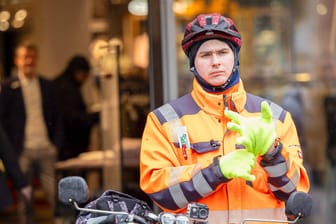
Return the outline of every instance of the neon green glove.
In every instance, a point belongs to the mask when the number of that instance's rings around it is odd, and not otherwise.
[[[254,155],[246,150],[242,149],[241,150],[237,150],[230,153],[226,155],[221,157],[219,160],[219,164],[220,170],[225,177],[229,179],[236,178],[242,178],[249,181],[253,181],[255,180],[255,176],[250,173],[254,166],[256,162],[256,159]]]
[[[235,112],[228,110],[225,111],[225,115],[233,121],[228,123],[228,128],[233,131],[236,131],[242,136],[237,139],[237,143],[245,146],[247,150],[255,155],[263,155],[267,152],[274,142],[276,137],[275,128],[272,119],[272,112],[267,102],[263,101],[261,104],[261,117],[256,117],[250,118],[244,117]]]

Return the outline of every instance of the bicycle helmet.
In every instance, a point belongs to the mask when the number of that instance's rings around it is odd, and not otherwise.
[[[217,13],[210,14],[200,14],[186,26],[184,37],[182,41],[182,47],[185,53],[189,59],[190,71],[194,73],[196,79],[202,87],[204,89],[209,92],[221,92],[239,82],[239,78],[240,76],[238,68],[239,64],[238,55],[242,42],[241,40],[241,36],[237,28],[231,19],[223,16]],[[194,65],[195,56],[200,46],[206,41],[211,39],[218,39],[226,42],[234,53],[234,67],[231,74],[225,83],[219,86],[212,86],[205,81],[199,74],[197,70]]]
[[[211,14],[201,14],[199,15],[187,25],[185,30],[184,37],[182,41],[182,47],[186,55],[189,56],[189,51],[192,46],[196,43],[204,40],[217,38],[227,40],[231,42],[237,49],[239,51],[242,43],[240,34],[237,28],[231,19],[223,16],[217,13],[213,13]]]

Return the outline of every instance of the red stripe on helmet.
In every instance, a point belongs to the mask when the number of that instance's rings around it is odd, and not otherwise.
[[[221,16],[220,14],[213,14],[212,17],[212,24],[217,24],[215,25],[219,24],[219,23]]]
[[[200,27],[204,27],[206,24],[206,18],[203,14],[196,17],[198,18],[196,19]]]

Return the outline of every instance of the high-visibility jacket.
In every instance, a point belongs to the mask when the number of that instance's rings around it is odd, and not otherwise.
[[[147,119],[142,139],[140,158],[140,188],[147,193],[156,204],[165,211],[185,214],[188,203],[195,202],[206,204],[210,209],[209,224],[238,223],[247,218],[286,219],[284,209],[285,201],[293,191],[309,191],[309,179],[303,164],[302,153],[294,124],[290,114],[275,103],[268,101],[272,110],[277,134],[282,144],[282,150],[273,159],[266,161],[261,157],[257,157],[257,162],[251,173],[257,177],[255,181],[249,182],[241,178],[227,179],[219,172],[218,164],[213,159],[243,147],[235,143],[239,134],[227,129],[228,118],[224,114],[224,110],[227,108],[247,117],[260,116],[260,104],[265,99],[245,92],[242,81],[225,92],[220,94],[207,93],[194,79],[192,92],[160,107],[149,113]]]

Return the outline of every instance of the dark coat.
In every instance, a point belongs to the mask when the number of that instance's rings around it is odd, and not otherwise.
[[[17,76],[9,78],[2,83],[0,97],[0,120],[17,154],[20,155],[23,149],[25,128],[26,115],[21,86]],[[62,117],[59,108],[59,99],[53,86],[52,82],[42,78],[39,79],[41,90],[42,105],[43,115],[47,129],[49,138],[54,145],[60,149],[63,145],[63,133],[64,129]]]
[[[70,75],[65,74],[60,76],[54,80],[55,86],[62,103],[60,107],[63,114],[65,131],[64,134],[64,147],[60,148],[59,155],[59,159],[63,160],[75,157],[81,153],[87,151],[88,146],[90,141],[90,135],[91,129],[94,124],[98,122],[99,118],[99,113],[88,113],[87,109],[82,96],[80,83],[79,83]]]
[[[5,172],[0,171],[0,192],[1,196],[0,205],[0,211],[13,203],[12,196],[7,184],[7,175],[11,179],[16,189],[20,189],[28,185],[28,183],[20,169],[18,162],[18,159],[11,144],[10,144],[6,135],[1,125],[0,126],[0,158],[3,163],[5,168]]]

